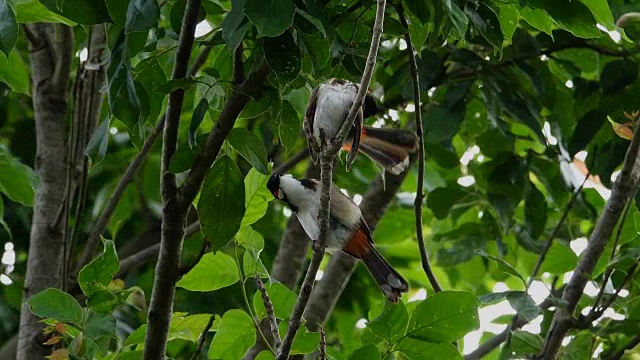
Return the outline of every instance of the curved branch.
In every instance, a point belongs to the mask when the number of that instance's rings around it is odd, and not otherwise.
[[[414,206],[416,229],[416,233],[421,259],[421,263],[427,277],[435,292],[439,292],[443,290],[433,271],[427,252],[423,233],[422,210],[424,195],[424,170],[425,166],[424,153],[424,139],[421,106],[421,100],[418,69],[414,52],[414,48],[411,39],[408,25],[405,18],[402,5],[397,5],[396,9],[398,13],[400,21],[406,30],[405,39],[407,46],[406,50],[409,63],[412,80],[415,111],[416,134],[418,138],[418,172],[416,198],[414,202]]]

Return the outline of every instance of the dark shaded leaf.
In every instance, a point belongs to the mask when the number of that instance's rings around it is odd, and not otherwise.
[[[301,127],[301,122],[297,113],[289,101],[282,101],[282,110],[279,119],[278,131],[281,144],[287,149],[287,153],[291,151],[300,137]]]
[[[622,90],[628,85],[632,84],[638,78],[639,67],[637,63],[630,59],[621,59],[613,61],[607,63],[602,71],[600,78],[600,84],[604,93],[607,94],[618,92]]]
[[[195,109],[193,110],[192,117],[189,129],[188,136],[189,145],[193,150],[197,145],[196,138],[195,134],[196,134],[198,128],[202,122],[206,113],[209,108],[209,104],[206,98],[202,98],[199,102]]]
[[[547,218],[547,211],[548,209],[545,197],[537,188],[534,184],[529,181],[525,187],[525,220],[526,228],[532,239],[536,240],[543,233]]]
[[[107,70],[108,78],[108,94],[109,106],[112,114],[126,125],[131,132],[139,121],[141,110],[141,103],[136,91],[132,76],[131,66],[127,46],[126,35],[122,31],[112,51],[109,66]]]
[[[528,294],[522,291],[513,291],[508,293],[506,297],[510,304],[517,312],[519,317],[529,322],[533,321],[537,317],[543,313],[541,309]]]
[[[445,188],[438,188],[430,192],[429,193],[427,199],[427,207],[433,212],[437,219],[445,219],[448,215],[451,207],[467,195],[467,193],[458,187],[449,187]]]
[[[83,328],[85,335],[89,338],[96,339],[102,336],[110,336],[116,339],[116,321],[112,314],[104,313],[96,313],[88,310],[84,324]]]
[[[526,282],[523,276],[510,264],[505,260],[496,256],[490,254],[485,251],[480,249],[475,249],[475,253],[497,263],[500,270],[513,276],[521,280],[525,285]]]
[[[0,50],[8,57],[15,44],[17,40],[18,32],[18,27],[14,13],[7,1],[3,0],[4,1],[0,1]]]
[[[179,89],[186,90],[193,86],[193,85],[198,84],[196,80],[192,78],[184,78],[180,79],[173,79],[168,81],[155,89],[157,91],[165,94],[169,94]]]
[[[227,14],[222,22],[222,37],[232,53],[238,46],[244,37],[247,30],[251,24],[245,16],[244,7],[245,0],[232,0],[232,10]]]
[[[276,75],[281,87],[285,86],[296,78],[301,68],[301,55],[299,49],[290,33],[286,32],[277,37],[268,38],[264,39],[263,46],[264,55],[267,62]]]
[[[245,212],[245,195],[242,174],[234,161],[228,155],[223,155],[216,160],[205,178],[197,208],[203,234],[210,239],[213,251],[216,251],[226,244],[236,233],[240,227],[241,222]]]
[[[295,12],[294,3],[290,0],[245,0],[244,9],[247,16],[257,28],[260,36],[273,37],[280,35],[292,24]]]
[[[57,0],[40,0],[41,3],[46,6],[47,9],[68,19],[76,23],[84,25],[92,25],[113,22],[109,14],[105,0],[67,0],[63,1]]]
[[[127,12],[127,19],[125,25],[125,33],[145,31],[156,27],[160,14],[160,9],[157,0],[130,0]]]
[[[105,154],[106,154],[109,136],[110,118],[105,118],[95,130],[88,143],[85,149],[84,154],[91,159],[91,165],[95,165],[104,159]]]
[[[467,5],[465,8],[465,12],[473,24],[487,41],[497,50],[501,52],[504,39],[502,32],[500,28],[500,23],[496,14],[493,9],[492,9],[483,3],[479,3],[479,7],[475,10],[473,5]]]
[[[245,128],[233,128],[227,138],[229,144],[253,166],[259,171],[264,174],[269,174],[269,171],[267,167],[267,156],[265,147],[261,140],[254,134]]]

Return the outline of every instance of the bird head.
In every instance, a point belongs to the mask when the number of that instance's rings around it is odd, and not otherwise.
[[[295,178],[290,175],[282,175],[275,173],[267,180],[267,187],[274,197],[286,203],[294,212],[298,211],[300,207],[304,208],[313,202],[318,200],[317,198],[316,189],[317,183],[315,180],[305,179],[300,180]]]

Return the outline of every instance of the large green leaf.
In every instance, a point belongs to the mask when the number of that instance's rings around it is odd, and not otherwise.
[[[222,252],[205,254],[196,265],[196,266],[181,278],[176,285],[191,291],[211,291],[226,287],[235,283],[241,278],[235,260],[230,256]]]
[[[285,86],[295,79],[299,74],[301,67],[301,56],[300,51],[293,38],[289,32],[285,32],[279,36],[264,39],[263,45],[263,49],[266,61],[277,77],[281,87]]]
[[[253,166],[259,171],[264,174],[270,174],[270,173],[267,167],[267,155],[265,147],[261,140],[254,134],[245,128],[233,128],[227,136],[228,143]]]
[[[127,12],[127,17],[125,25],[125,33],[146,31],[155,27],[160,15],[160,9],[157,0],[130,0]]]
[[[568,31],[577,37],[592,38],[602,36],[601,32],[596,27],[597,22],[587,6],[578,1],[533,0],[532,0],[528,2],[529,6],[545,10],[559,27]]]
[[[245,0],[244,9],[247,16],[256,27],[260,36],[274,37],[281,34],[292,24],[295,12],[294,3],[290,0]]]
[[[213,251],[216,251],[226,244],[236,233],[240,227],[245,211],[245,194],[242,176],[236,163],[228,155],[223,155],[214,162],[213,166],[209,171],[204,181],[197,208],[203,234],[211,240]]]
[[[485,251],[480,249],[476,249],[475,251],[477,254],[497,263],[500,270],[513,276],[519,279],[524,283],[526,282],[523,276],[510,264],[505,260],[496,256],[490,254]]]
[[[62,322],[70,322],[78,325],[82,324],[83,312],[79,303],[70,295],[58,289],[50,288],[42,291],[32,296],[27,302],[31,312],[37,316],[44,318],[50,318]]]
[[[14,201],[26,206],[33,206],[35,191],[38,183],[37,176],[31,168],[21,163],[16,159],[5,153],[0,152],[0,193],[4,193],[10,200]]]
[[[250,316],[242,310],[233,309],[226,312],[223,316],[217,331],[210,345],[208,355],[208,359],[234,360],[241,359],[249,347],[255,342],[256,336],[255,328],[252,320]]]
[[[27,23],[45,22],[54,23],[63,23],[72,26],[76,23],[51,11],[40,2],[37,0],[9,0],[8,2],[13,9],[16,16],[17,22],[22,24]]]
[[[78,282],[84,294],[88,296],[97,291],[105,289],[111,280],[113,275],[119,270],[119,264],[114,242],[111,240],[101,238],[104,248],[103,253],[84,267],[83,267],[78,276]]]
[[[360,348],[355,350],[347,360],[358,360],[362,359],[373,360],[380,360],[381,355],[377,347],[373,344],[367,344]]]
[[[427,199],[427,207],[431,209],[437,219],[444,219],[447,217],[452,206],[466,196],[466,192],[457,187],[438,188],[430,192],[429,193]]]
[[[251,24],[246,17],[244,11],[244,4],[245,0],[232,0],[232,10],[225,16],[221,26],[222,28],[222,37],[231,51],[235,51],[235,50],[241,42]]]
[[[541,273],[547,272],[554,275],[562,275],[567,272],[572,270],[577,266],[578,257],[569,246],[555,242],[554,242],[547,253],[540,269]]]
[[[466,32],[467,28],[468,20],[464,13],[457,4],[454,0],[441,0],[445,7],[445,11],[449,17],[454,27],[457,31],[456,38],[460,39],[464,39]]]
[[[430,297],[418,304],[410,320],[407,335],[412,338],[430,342],[451,342],[459,339],[469,332],[479,328],[479,322],[478,307],[480,303],[479,299],[471,293],[458,291],[442,291]]]
[[[300,118],[293,106],[289,101],[282,101],[282,109],[279,118],[279,122],[278,131],[281,144],[287,149],[287,152],[291,151],[300,137],[302,125],[301,124]]]
[[[526,228],[532,239],[536,240],[544,231],[547,218],[547,203],[545,197],[537,188],[534,184],[529,181],[525,187],[525,222]]]
[[[111,57],[107,71],[108,77],[108,94],[109,106],[112,114],[126,125],[131,133],[139,121],[141,111],[141,103],[139,98],[133,80],[126,38],[127,39],[123,31],[118,38],[111,53]]]
[[[0,50],[8,57],[17,40],[18,28],[14,12],[6,0],[0,0]]]
[[[29,95],[29,73],[27,68],[22,59],[16,51],[10,52],[8,58],[4,54],[0,54],[0,81],[5,83],[10,87],[12,91],[24,94]]]
[[[405,334],[409,320],[409,316],[405,305],[402,301],[397,304],[387,303],[381,315],[366,325],[375,334],[389,343],[394,343]]]
[[[273,196],[266,187],[269,176],[262,174],[255,169],[257,168],[252,168],[247,174],[244,180],[245,194],[245,202],[246,210],[241,225],[243,227],[254,223],[263,217],[267,210],[269,201],[273,200]]]
[[[465,11],[473,24],[487,41],[497,50],[501,53],[504,38],[497,15],[493,9],[481,2],[476,9],[472,6],[465,7]]]
[[[83,328],[84,333],[87,337],[92,339],[96,339],[102,336],[109,336],[116,339],[116,320],[112,314],[106,313],[97,313],[92,311],[88,311],[84,321]]]
[[[462,360],[462,356],[453,344],[449,343],[432,343],[405,337],[399,342],[395,348],[395,350],[400,351],[411,359],[418,359],[422,358],[427,354],[437,354],[437,358],[440,360]]]
[[[520,330],[516,330],[512,332],[511,341],[511,350],[513,351],[513,355],[520,356],[528,356],[538,354],[542,348],[543,342],[544,340],[539,335],[524,331]]]
[[[594,337],[590,332],[584,332],[574,336],[570,343],[566,346],[562,354],[561,360],[585,360],[592,359],[592,352],[595,348],[594,343],[598,337]],[[620,358],[624,360],[624,356]]]
[[[40,0],[41,3],[46,6],[47,9],[68,19],[79,24],[86,25],[91,25],[112,22],[105,0],[66,0],[62,1],[56,0]]]

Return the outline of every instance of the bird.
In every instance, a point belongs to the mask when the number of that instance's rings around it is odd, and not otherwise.
[[[362,108],[359,110],[353,125],[341,148],[348,151],[346,167],[349,170],[359,151],[378,163],[388,172],[397,175],[405,171],[409,165],[409,155],[417,150],[417,137],[413,131],[401,129],[376,128],[362,125],[364,118],[374,112],[375,101],[371,95],[367,94],[364,104],[364,114]],[[312,136],[316,143],[322,146],[323,140],[329,141],[334,139],[345,120],[358,92],[359,85],[347,80],[332,78],[313,89],[309,99],[305,114],[304,125],[308,137]],[[309,149],[313,162],[317,163],[318,156],[309,142]],[[323,132],[324,138],[322,139],[321,132]]]
[[[409,288],[407,281],[391,266],[375,248],[373,242],[369,228],[358,206],[332,183],[330,197],[330,220],[326,243],[326,250],[330,253],[341,251],[353,257],[362,261],[385,295],[391,302],[397,303],[403,293],[407,292]],[[320,229],[318,217],[318,211],[320,207],[321,184],[316,179],[297,179],[290,175],[281,175],[274,172],[267,181],[267,187],[274,197],[285,203],[296,215],[306,233],[315,245],[319,235]]]

